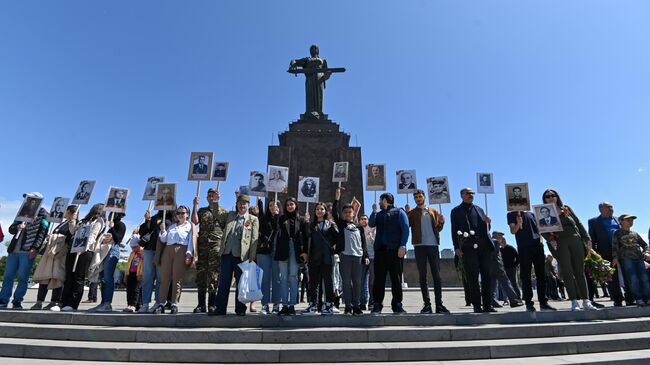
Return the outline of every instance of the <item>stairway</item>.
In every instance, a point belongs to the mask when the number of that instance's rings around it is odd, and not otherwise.
[[[584,363],[618,363],[609,354],[620,354],[621,359],[631,356],[638,363],[650,363],[650,338],[650,308],[634,308],[628,307],[586,312],[518,312],[487,314],[417,315],[393,315],[350,317],[339,315],[326,317],[318,316],[280,317],[276,315],[221,316],[212,317],[202,314],[154,315],[67,313],[16,311],[0,311],[0,357],[13,358],[52,359],[74,361],[146,362],[155,363],[301,363],[431,361],[455,363],[460,360],[472,360],[476,363],[494,363],[518,359],[527,363],[551,363],[564,355],[580,360],[579,354],[602,354],[601,361]]]

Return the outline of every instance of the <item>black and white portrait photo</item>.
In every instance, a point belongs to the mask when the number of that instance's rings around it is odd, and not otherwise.
[[[159,183],[157,189],[154,210],[171,210],[176,209],[176,183]]]
[[[494,194],[494,188],[493,173],[477,173],[477,192],[485,194]]]
[[[35,218],[43,201],[42,195],[35,193],[30,193],[28,194],[23,194],[24,199],[15,219],[17,221],[31,223]]]
[[[315,203],[319,201],[319,183],[320,181],[318,177],[303,177],[299,177],[298,190],[298,202],[304,202]]]
[[[74,195],[72,203],[74,205],[83,205],[88,204],[96,182],[92,180],[82,180],[79,185]]]
[[[84,253],[87,249],[88,242],[91,226],[91,224],[85,224],[78,228],[75,233],[73,237],[70,252],[73,253]]]
[[[213,154],[212,152],[191,152],[190,163],[188,176],[188,180],[211,180],[211,166],[212,162]]]
[[[533,206],[533,211],[536,218],[538,224],[538,228],[540,233],[545,233],[562,231],[563,229],[562,225],[560,221],[558,212],[557,205],[553,204],[541,204]]]
[[[155,200],[156,196],[156,192],[158,184],[164,182],[164,177],[160,176],[153,176],[147,178],[147,183],[144,192],[143,196],[143,200]]]
[[[417,185],[416,174],[415,170],[399,170],[396,172],[397,180],[397,185],[398,187],[397,192],[400,194],[406,194],[415,192],[417,189]]]
[[[251,171],[250,173],[248,194],[254,196],[265,196],[267,191],[266,182],[266,173],[259,171]]]
[[[530,211],[530,200],[528,187],[528,183],[511,183],[505,185],[507,207],[507,211]]]
[[[371,191],[386,191],[386,173],[385,164],[367,164],[366,167],[366,190]]]
[[[125,188],[117,187],[109,187],[107,198],[105,205],[105,210],[109,212],[122,213],[126,212],[127,203],[127,199],[129,190]]]
[[[212,176],[212,180],[217,181],[226,181],[227,177],[229,163],[228,162],[224,162],[218,161],[220,162],[215,162],[214,165]]]
[[[66,209],[70,200],[69,198],[59,197],[55,197],[51,208],[48,215],[48,221],[52,223],[58,223],[62,222],[65,214]]]
[[[247,185],[243,185],[238,188],[237,193],[239,195],[249,195],[249,186]]]
[[[288,178],[289,168],[287,167],[268,165],[267,184],[267,192],[287,193],[288,189]]]
[[[441,176],[437,177],[431,177],[427,178],[427,188],[429,199],[429,204],[445,204],[450,203],[450,196],[449,191],[448,180],[446,176]]]
[[[332,179],[333,182],[347,182],[348,180],[348,171],[349,163],[347,162],[335,162],[333,166],[333,170]]]

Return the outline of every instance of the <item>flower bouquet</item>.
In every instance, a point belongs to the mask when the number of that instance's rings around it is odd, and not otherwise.
[[[464,260],[460,256],[457,261],[458,263],[456,267],[456,272],[459,280],[463,284],[466,280],[466,274],[464,266]],[[474,236],[475,233],[472,229],[468,232],[463,232],[459,230],[457,233],[459,240],[459,247],[462,247],[462,245],[470,236]],[[474,244],[474,249],[478,248],[478,244]]]
[[[597,253],[591,248],[584,260],[585,264],[586,273],[595,283],[600,284],[611,281],[616,269],[612,267],[610,262],[604,259]]]

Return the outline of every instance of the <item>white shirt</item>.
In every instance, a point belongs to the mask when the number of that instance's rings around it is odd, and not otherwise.
[[[178,244],[183,245],[188,247],[186,252],[193,256],[192,230],[192,226],[188,220],[186,222],[178,226],[176,224],[172,224],[166,231],[161,231],[159,236],[161,241],[167,245],[171,245]]]

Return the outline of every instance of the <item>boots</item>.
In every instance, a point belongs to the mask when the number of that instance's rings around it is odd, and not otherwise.
[[[205,303],[206,303],[206,291],[204,290],[198,290],[198,303],[197,307],[192,311],[195,313],[204,313],[207,311]]]
[[[208,294],[208,311],[210,312],[214,312],[216,309],[216,292],[211,292],[209,293]]]

